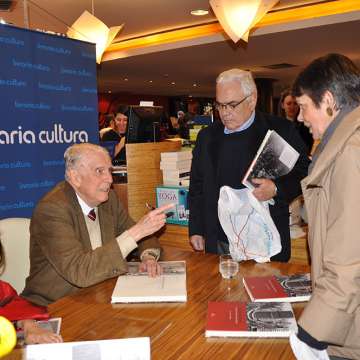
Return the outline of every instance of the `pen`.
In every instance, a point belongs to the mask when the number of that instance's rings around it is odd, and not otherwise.
[[[146,208],[148,208],[150,210],[155,210],[156,208],[147,202],[145,204]],[[165,214],[167,218],[173,216],[174,214],[175,213],[171,211],[169,212],[168,212]]]

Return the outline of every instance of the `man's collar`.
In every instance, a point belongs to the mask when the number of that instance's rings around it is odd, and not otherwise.
[[[86,215],[91,211],[89,210],[95,209],[91,207],[83,200],[82,200],[80,196],[76,193],[76,198],[77,196],[78,201],[83,213]]]
[[[248,120],[239,127],[237,128],[238,129],[230,130],[225,127],[224,128],[224,134],[229,134],[243,131],[247,129],[253,124],[255,117],[255,109],[250,116]]]

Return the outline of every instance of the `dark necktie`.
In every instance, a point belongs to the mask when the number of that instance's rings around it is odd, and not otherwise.
[[[87,216],[93,221],[97,220],[96,219],[96,214],[94,210],[95,209],[91,209],[88,214]]]

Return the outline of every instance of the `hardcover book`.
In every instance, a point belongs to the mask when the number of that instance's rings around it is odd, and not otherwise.
[[[285,303],[279,302],[275,303],[245,302],[209,302],[208,307],[207,320],[205,337],[289,337],[291,331],[297,331],[297,324],[290,303]]]
[[[190,151],[175,151],[171,152],[162,152],[160,156],[161,156],[161,161],[174,161],[187,160],[192,159],[192,152]]]
[[[170,171],[163,170],[163,185],[168,186],[189,186],[190,182],[190,171],[184,171],[186,172],[176,170]]]
[[[251,300],[257,302],[257,301],[266,302],[297,302],[308,301],[310,298],[312,290],[310,275],[309,273],[305,273],[301,274],[297,274],[288,276],[273,276],[251,277],[243,277],[243,284]]]
[[[191,159],[185,159],[187,160],[183,160],[175,161],[177,160],[171,161],[167,161],[169,160],[164,161],[160,161],[160,169],[163,170],[167,171],[168,170],[179,170],[182,172],[190,171],[191,165]]]
[[[162,171],[163,175],[163,179],[176,180],[183,178],[186,178],[190,176],[190,171],[169,170],[164,170]]]
[[[166,185],[162,186],[156,186],[156,206],[159,207],[171,203],[176,205],[169,211],[173,214],[167,217],[166,222],[167,223],[187,226],[189,219],[188,188],[183,186],[174,186]]]
[[[176,186],[189,187],[190,185],[190,178],[188,177],[186,178],[182,178],[177,180],[165,179],[163,181],[163,185],[166,186]]]
[[[256,186],[252,182],[252,178],[266,178],[272,180],[289,173],[293,168],[300,154],[278,134],[273,130],[268,130],[251,164],[242,181],[242,184],[252,190]]]
[[[155,277],[149,277],[146,272],[140,272],[140,262],[128,262],[128,273],[119,277],[116,283],[111,299],[111,303],[135,303],[158,302],[187,302],[186,275],[186,261],[165,261],[160,263],[163,272],[162,275]]]

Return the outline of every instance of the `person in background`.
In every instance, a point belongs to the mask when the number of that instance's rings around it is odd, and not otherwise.
[[[307,152],[309,156],[311,151],[313,144],[313,139],[310,133],[308,128],[301,122],[297,121],[297,116],[299,112],[299,108],[295,98],[292,94],[290,87],[282,92],[280,97],[279,104],[279,115],[285,118],[294,123],[302,139],[307,147]]]
[[[293,91],[300,108],[298,119],[310,128],[313,138],[321,140],[313,156],[312,163],[309,168],[309,175],[301,182],[308,216],[309,232],[308,239],[311,258],[311,272],[313,291],[311,298],[300,317],[298,334],[291,337],[291,343],[297,359],[327,359],[327,352],[335,359],[360,359],[360,284],[359,280],[360,268],[360,241],[359,236],[360,186],[360,71],[350,59],[340,54],[329,54],[313,61],[298,75],[293,86]]]
[[[30,271],[22,296],[36,304],[46,305],[81,288],[88,287],[104,280],[126,273],[127,269],[126,257],[136,248],[142,263],[142,269],[152,276],[160,275],[161,269],[157,262],[160,255],[160,246],[157,238],[149,236],[164,226],[166,218],[164,212],[174,204],[165,205],[148,213],[136,223],[129,216],[111,186],[112,182],[112,164],[107,150],[100,146],[87,143],[71,145],[65,152],[65,181],[59,183],[39,201],[32,215],[30,227]]]
[[[283,91],[280,96],[279,105],[279,114],[280,116],[285,118],[290,121],[296,121],[297,116],[299,111],[299,108],[297,103],[295,97],[293,97],[291,93],[291,89],[290,88]]]
[[[129,107],[125,105],[120,105],[116,111],[114,119],[110,122],[111,129],[103,134],[101,140],[106,142],[107,141],[114,141],[118,143],[115,146],[113,158],[113,163],[117,165],[121,165],[126,164],[126,153],[125,149],[126,133],[127,128],[128,118],[127,114],[129,110]]]
[[[114,115],[113,113],[109,113],[104,115],[104,121],[103,123],[104,127],[99,130],[99,135],[100,141],[101,141],[104,134],[109,131],[113,129],[112,128],[110,125],[114,120]]]
[[[284,118],[292,122],[293,122],[306,146],[307,146],[307,153],[310,157],[313,141],[312,136],[310,133],[308,128],[301,122],[297,121],[297,117],[299,112],[299,107],[294,96],[292,95],[291,88],[286,88],[281,94],[279,102],[279,115]],[[306,234],[300,226],[301,220],[301,216],[303,205],[303,200],[302,196],[298,196],[289,206],[290,216],[290,230],[291,238],[298,238],[302,237]]]
[[[189,128],[187,122],[188,119],[187,119],[185,114],[184,111],[180,110],[177,113],[178,131],[180,138],[185,139],[189,139]]]
[[[37,324],[36,320],[45,320],[49,318],[46,307],[38,306],[31,303],[18,295],[13,287],[6,282],[0,280],[0,315],[15,323],[15,327],[19,330],[22,329],[24,333],[24,339],[26,344],[49,343],[55,343],[62,342],[61,336],[53,333],[48,330],[42,328]],[[3,248],[0,240],[0,274],[2,273],[5,266],[5,260]]]
[[[258,185],[253,191],[254,196],[260,201],[275,200],[275,206],[270,205],[270,213],[280,234],[282,249],[280,253],[271,258],[276,261],[288,261],[291,253],[289,224],[289,203],[301,193],[300,180],[306,175],[308,164],[305,147],[293,124],[282,119],[255,111],[257,99],[257,91],[255,83],[250,72],[237,69],[232,69],[222,73],[217,77],[216,94],[216,107],[220,114],[221,122],[216,122],[201,130],[198,135],[193,153],[190,181],[189,196],[189,205],[190,211],[189,226],[190,242],[195,250],[222,254],[230,252],[228,240],[219,223],[217,207],[220,188],[225,185],[237,189],[244,188],[241,182],[268,130],[273,129],[299,152],[300,156],[293,169],[289,174],[274,180],[266,179],[257,179],[253,181]]]

